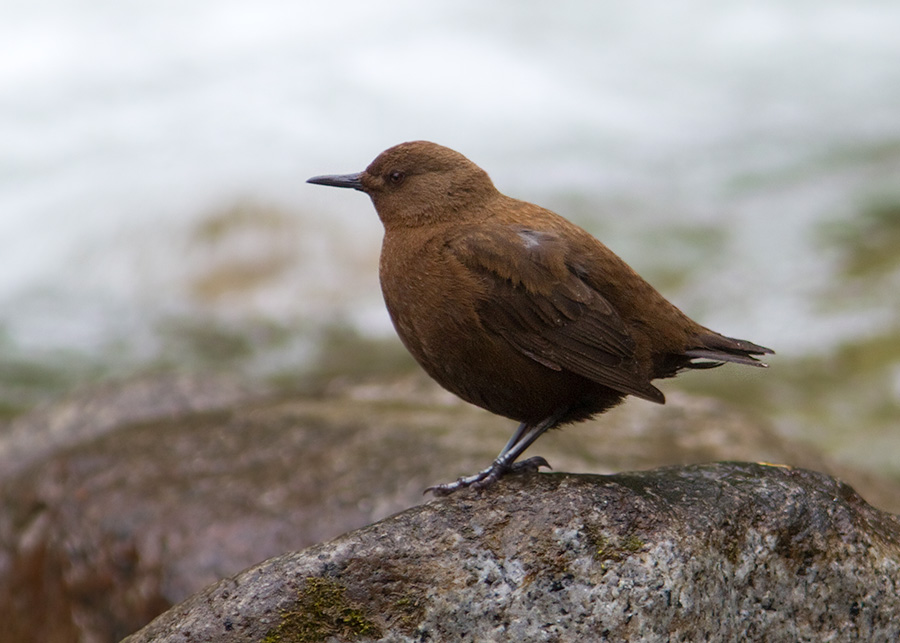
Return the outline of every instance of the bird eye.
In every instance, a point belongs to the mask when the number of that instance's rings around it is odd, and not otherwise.
[[[392,184],[397,185],[401,183],[405,177],[404,173],[400,171],[394,171],[389,174],[389,180]]]

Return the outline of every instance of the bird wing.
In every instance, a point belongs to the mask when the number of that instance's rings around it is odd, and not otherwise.
[[[520,353],[553,370],[566,370],[616,390],[660,403],[664,403],[664,396],[641,372],[635,356],[635,343],[618,313],[604,297],[581,278],[576,267],[569,263],[571,250],[561,236],[553,232],[533,230],[523,226],[495,225],[471,229],[451,240],[447,246],[458,260],[481,277],[487,292],[477,305],[476,311],[483,326],[490,332],[501,337]]]

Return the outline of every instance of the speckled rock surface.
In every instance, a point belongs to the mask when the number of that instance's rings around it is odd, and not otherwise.
[[[129,639],[127,643],[290,641],[848,641],[900,641],[900,518],[871,508],[851,488],[827,476],[803,470],[754,464],[722,463],[604,476],[550,474],[510,477],[485,492],[466,491],[417,507],[309,549],[277,557],[214,585],[168,611]]]
[[[224,382],[154,379],[92,389],[18,419],[0,439],[0,642],[32,643],[113,642],[142,627],[155,616],[207,586],[270,557],[308,547],[427,501],[422,489],[483,467],[506,441],[514,423],[458,401],[423,376],[367,384],[336,384],[319,396],[260,397]],[[900,488],[895,484],[843,468],[715,401],[672,393],[665,407],[634,401],[588,422],[546,434],[528,453],[545,456],[557,471],[601,473],[721,460],[748,460],[784,463],[827,472],[848,481],[874,506],[900,512]]]

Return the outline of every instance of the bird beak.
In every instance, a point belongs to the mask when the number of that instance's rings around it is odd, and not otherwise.
[[[307,183],[336,187],[347,188],[352,188],[358,190],[364,190],[361,180],[362,173],[342,175],[326,175],[313,177],[307,180]]]

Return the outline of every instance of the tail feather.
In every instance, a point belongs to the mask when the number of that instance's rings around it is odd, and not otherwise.
[[[691,360],[698,359],[713,361],[695,363],[691,361],[686,366],[690,368],[709,368],[720,365],[724,362],[729,362],[759,367],[768,367],[765,363],[758,360],[756,356],[767,354],[774,354],[773,350],[745,340],[731,338],[716,334],[705,334],[697,337],[697,345],[685,351],[684,355]]]

